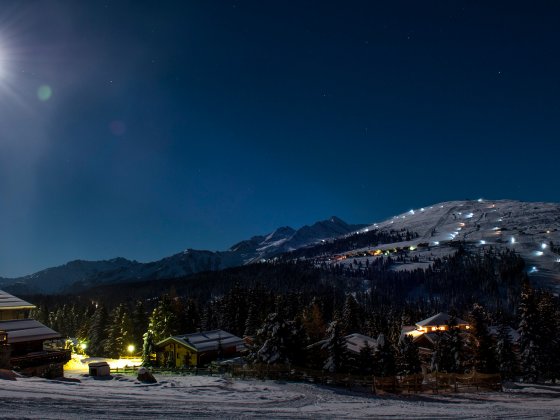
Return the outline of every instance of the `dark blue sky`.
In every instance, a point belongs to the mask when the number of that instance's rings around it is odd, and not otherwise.
[[[445,200],[483,197],[560,202],[558,183],[560,94],[560,4],[556,2],[464,2],[190,1],[166,2],[114,1],[0,1],[0,276],[18,276],[74,259],[102,259],[122,256],[148,262],[187,248],[224,249],[239,240],[285,225],[296,227],[335,215],[354,223],[378,221],[399,212]]]

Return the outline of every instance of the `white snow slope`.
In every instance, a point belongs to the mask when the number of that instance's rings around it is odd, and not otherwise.
[[[309,384],[251,380],[234,380],[218,377],[186,376],[157,376],[159,383],[147,385],[137,382],[133,376],[117,376],[111,380],[96,380],[87,377],[77,376],[82,382],[76,383],[53,381],[37,378],[20,378],[16,381],[0,381],[0,411],[2,419],[104,419],[171,418],[330,418],[334,419],[387,418],[557,418],[560,411],[560,386],[516,386],[504,392],[478,393],[404,395],[398,396],[377,396],[364,392],[354,392]]]
[[[509,200],[480,200],[453,201],[440,203],[425,208],[415,209],[367,227],[361,230],[397,230],[406,229],[419,234],[419,238],[410,241],[393,244],[384,244],[362,250],[388,249],[396,247],[415,246],[419,244],[428,244],[430,249],[420,248],[409,254],[419,256],[420,262],[400,265],[397,269],[401,270],[406,269],[426,268],[429,264],[430,258],[450,254],[456,250],[449,245],[454,241],[464,242],[471,250],[482,249],[489,246],[512,249],[525,259],[529,276],[550,288],[560,292],[560,255],[552,250],[550,242],[560,246],[560,203],[524,202]],[[351,264],[353,259],[347,259],[344,263]]]

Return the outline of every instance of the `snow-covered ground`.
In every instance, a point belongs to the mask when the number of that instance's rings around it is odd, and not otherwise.
[[[97,380],[79,375],[67,375],[80,379],[81,383],[50,381],[38,378],[20,378],[16,381],[0,381],[0,411],[2,419],[21,418],[47,419],[84,418],[104,419],[139,418],[190,418],[194,417],[213,418],[377,418],[382,417],[405,418],[557,418],[560,411],[560,386],[512,386],[504,392],[446,394],[434,395],[428,394],[378,397],[367,393],[350,391],[300,383],[282,383],[271,381],[229,379],[220,377],[190,376],[156,376],[159,382],[152,385],[141,384],[131,376],[117,376],[110,380]]]
[[[555,203],[525,202],[510,200],[480,200],[453,201],[440,203],[428,207],[412,210],[364,228],[360,232],[375,230],[386,231],[400,231],[404,229],[417,233],[419,237],[412,240],[349,251],[352,254],[358,254],[362,251],[389,250],[393,248],[406,248],[423,244],[430,248],[423,247],[409,253],[409,257],[417,257],[420,263],[407,263],[394,266],[394,270],[413,270],[429,266],[435,257],[442,257],[453,254],[457,249],[449,245],[455,241],[461,241],[472,250],[482,250],[491,246],[500,249],[511,249],[523,257],[527,264],[527,273],[532,278],[560,294],[560,254],[554,251],[550,245],[552,241],[557,247],[560,243],[560,205]],[[365,264],[366,259],[372,260],[376,257],[357,258],[352,256],[341,264],[352,264],[355,259]],[[332,264],[341,262],[333,259]]]

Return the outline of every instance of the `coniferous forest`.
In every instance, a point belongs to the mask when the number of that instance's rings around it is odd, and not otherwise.
[[[443,311],[466,320],[473,326],[469,338],[452,332],[441,336],[428,363],[430,368],[445,372],[463,372],[475,369],[480,372],[501,373],[504,378],[522,377],[530,381],[560,379],[560,364],[556,362],[560,347],[560,308],[557,296],[530,285],[523,261],[516,253],[489,248],[477,253],[467,252],[460,243],[452,255],[435,259],[427,270],[395,271],[390,269],[398,256],[381,257],[368,264],[327,265],[314,258],[281,259],[221,271],[200,273],[186,278],[100,286],[71,295],[37,295],[24,297],[38,305],[33,317],[80,343],[86,343],[88,355],[115,357],[126,355],[129,344],[134,345],[137,353],[150,354],[155,343],[169,336],[219,328],[240,336],[252,337],[250,360],[255,363],[285,363],[337,372],[369,372],[382,376],[419,372],[420,366],[418,347],[406,337],[401,337],[401,328]],[[364,347],[358,357],[345,352],[344,337],[352,333],[359,333],[378,339],[376,348]],[[518,343],[511,338],[511,327],[519,332]],[[321,340],[322,346],[312,346]]]

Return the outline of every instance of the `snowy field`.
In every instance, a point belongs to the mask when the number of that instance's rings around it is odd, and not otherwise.
[[[501,393],[473,393],[436,395],[426,394],[418,396],[383,397],[308,384],[253,380],[234,380],[218,377],[156,375],[159,383],[150,385],[141,384],[131,376],[116,376],[110,380],[96,380],[76,374],[67,375],[80,379],[81,383],[50,381],[38,378],[19,378],[15,381],[0,380],[0,416],[4,419],[26,418],[45,419],[86,418],[90,419],[153,418],[300,418],[378,418],[382,417],[405,418],[558,418],[560,414],[560,386],[514,386]]]

